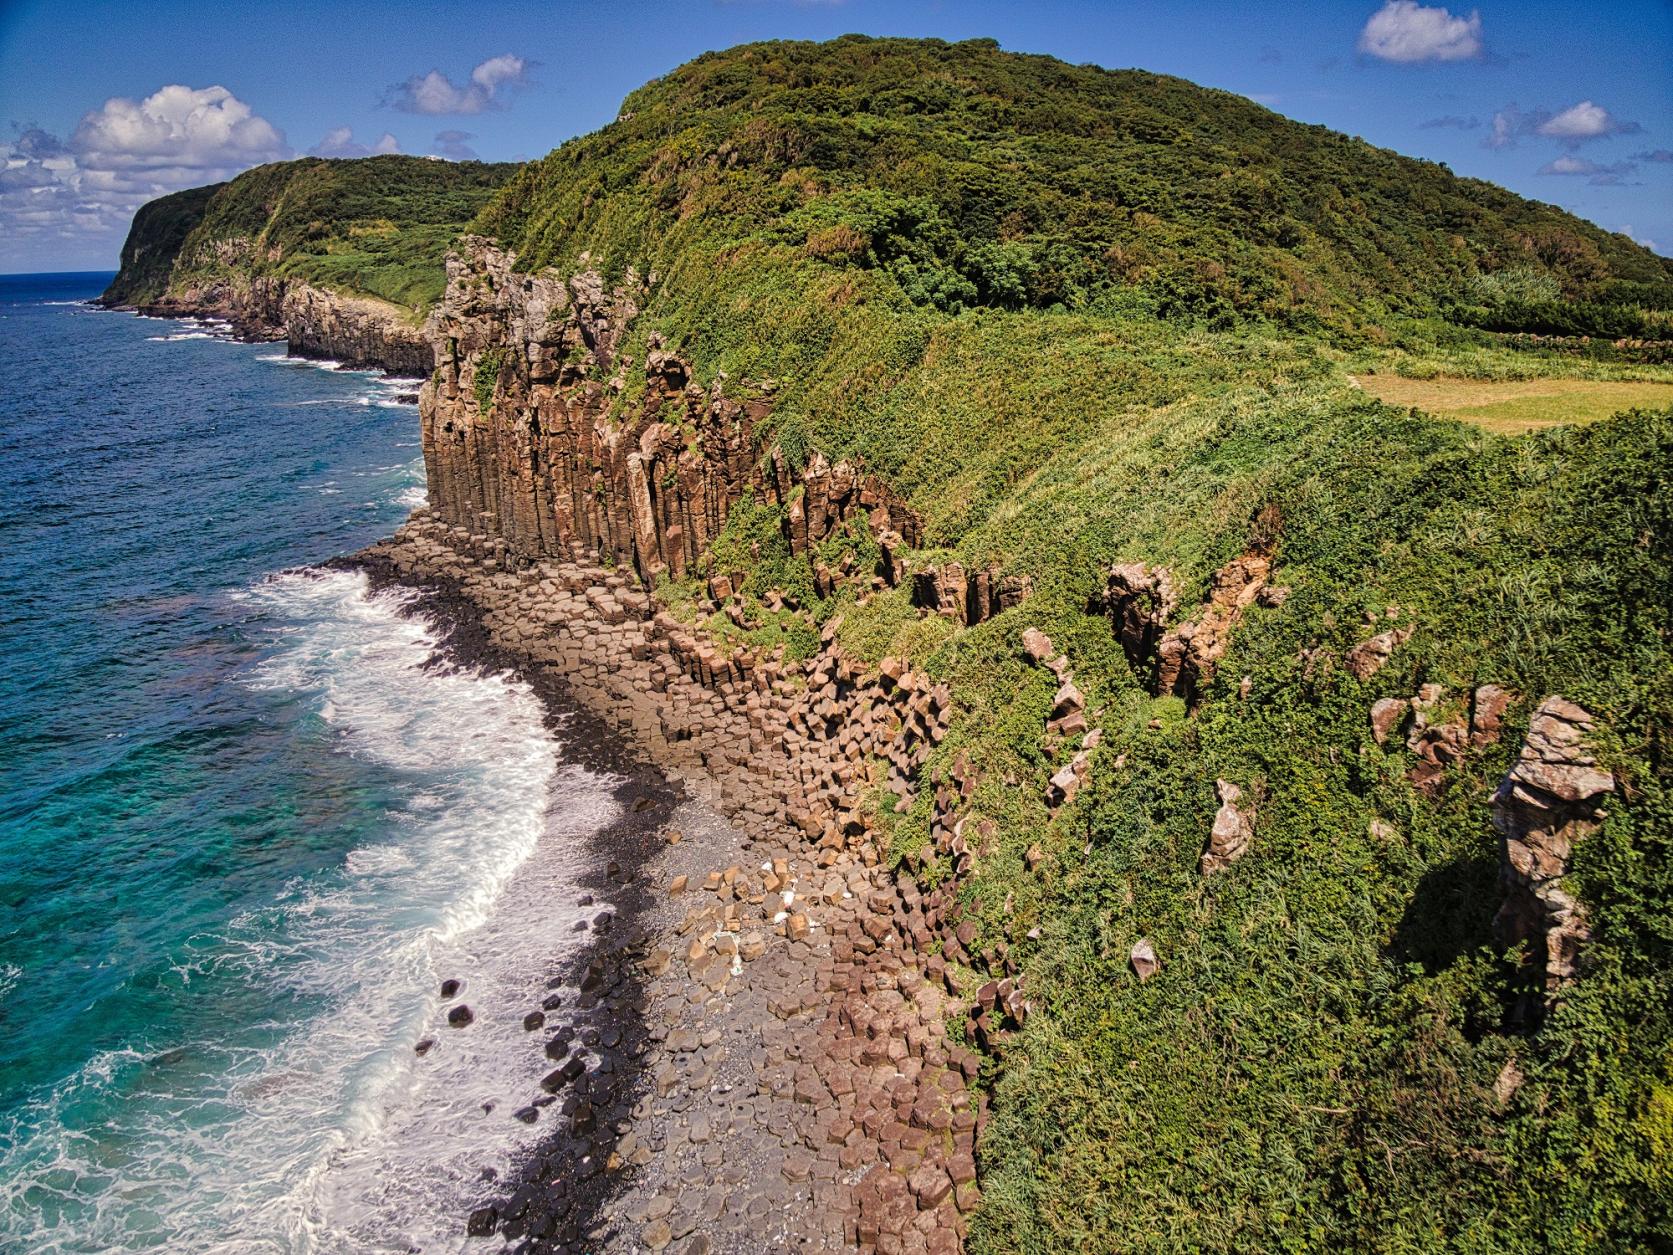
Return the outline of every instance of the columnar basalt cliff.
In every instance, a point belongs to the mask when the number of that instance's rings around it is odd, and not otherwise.
[[[762,456],[757,432],[771,411],[772,385],[716,379],[707,389],[691,378],[690,365],[651,336],[643,364],[622,348],[649,283],[631,272],[612,289],[596,274],[519,273],[513,255],[478,237],[466,237],[448,263],[448,291],[429,322],[439,368],[421,393],[424,450],[431,506],[448,522],[504,538],[514,553],[527,557],[568,554],[571,543],[634,569],[648,584],[664,571],[677,577],[692,569],[724,526],[729,510],[746,492],[783,505],[792,550],[801,553],[859,515],[885,541],[917,543],[921,524],[895,493],[848,462],[832,464],[816,453],[796,469],[775,449]]]

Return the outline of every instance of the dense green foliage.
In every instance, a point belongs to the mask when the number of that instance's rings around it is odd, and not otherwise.
[[[1564,296],[1598,299],[1605,285],[1625,279],[1652,290],[1673,278],[1668,262],[1560,211],[1323,129],[1295,123],[1237,96],[1138,71],[1116,72],[1003,53],[993,43],[848,39],[827,44],[769,43],[704,56],[629,96],[617,122],[526,167],[482,218],[482,227],[520,249],[527,264],[568,263],[584,250],[610,269],[632,264],[669,274],[691,263],[789,266],[797,255],[816,266],[884,271],[910,299],[948,311],[971,306],[1121,308],[1223,319],[1258,315],[1301,327],[1364,328],[1391,313],[1426,313],[1461,295],[1475,275],[1513,267],[1551,276]]]
[[[417,311],[437,299],[445,286],[444,257],[453,239],[517,167],[389,155],[355,160],[306,159],[257,167],[224,184],[175,194],[147,204],[137,215],[123,254],[123,269],[105,296],[120,303],[144,303],[159,300],[173,287],[261,275],[292,276],[330,290],[374,296]]]
[[[224,188],[226,184],[214,184],[182,191],[150,201],[137,211],[121,253],[119,272],[103,297],[113,303],[129,305],[155,301],[166,291],[177,258],[188,236],[200,224],[209,201]]]
[[[1673,1244],[1673,646],[1673,413],[1637,414],[1512,439],[1382,405],[1350,384],[1350,369],[1514,379],[1554,374],[1665,381],[1624,348],[1502,339],[1481,327],[1663,335],[1673,264],[1557,210],[1177,80],[1007,55],[992,45],[845,38],[826,45],[764,44],[700,58],[630,96],[617,122],[526,168],[476,222],[536,265],[656,276],[629,350],[654,331],[694,360],[700,380],[775,380],[772,432],[788,458],[858,456],[907,495],[926,521],[927,553],[1030,574],[1025,605],[969,630],[914,610],[905,587],[857,601],[853,584],[820,599],[767,505],[740,503],[704,570],[737,575],[745,605],[709,628],[802,653],[810,627],[842,612],[841,640],[859,656],[904,655],[952,683],[959,714],[930,771],[963,751],[982,775],[971,806],[999,826],[961,892],[981,949],[1004,943],[1021,962],[1034,1011],[990,1074],[994,1119],[979,1149],[984,1199],[971,1239],[979,1252],[1147,1250],[1653,1250]],[[1537,1031],[1508,1017],[1528,979],[1489,935],[1500,893],[1489,800],[1539,699],[1558,692],[1599,715],[1601,757],[1624,784],[1570,878],[1594,924],[1586,975]],[[1282,516],[1274,580],[1294,590],[1281,607],[1250,610],[1199,710],[1149,696],[1095,605],[1109,563],[1142,560],[1174,571],[1190,615],[1216,569],[1242,552],[1263,507]],[[1517,694],[1505,742],[1461,765],[1438,801],[1407,784],[1408,752],[1370,738],[1369,703],[1439,683],[1451,710],[1489,680]],[[1044,782],[1078,745],[1044,736],[1056,679],[1022,660],[1019,636],[1040,626],[1068,655],[1105,732],[1086,790],[1053,816]],[[1219,777],[1236,781],[1259,806],[1253,850],[1212,880],[1197,871]],[[1341,657],[1394,607],[1418,632],[1369,683],[1352,678]],[[878,814],[900,858],[928,840],[928,790],[908,814]],[[1126,964],[1138,936],[1154,941],[1164,969],[1141,987]],[[675,610],[698,614],[701,591],[691,582],[661,590]],[[854,535],[815,560],[870,560]]]

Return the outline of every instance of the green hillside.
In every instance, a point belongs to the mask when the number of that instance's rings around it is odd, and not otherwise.
[[[994,1118],[979,1149],[984,1199],[971,1240],[978,1251],[1247,1250],[1653,1250],[1673,1242],[1673,497],[1673,410],[1566,422],[1559,399],[1534,433],[1510,436],[1382,403],[1354,381],[1373,373],[1480,380],[1572,379],[1664,384],[1673,263],[1556,209],[1174,79],[1004,54],[993,43],[844,39],[828,44],[766,44],[702,57],[629,96],[616,122],[521,170],[474,224],[521,254],[521,265],[655,275],[628,348],[641,362],[652,331],[735,394],[774,380],[771,432],[788,457],[860,455],[925,517],[929,560],[1028,573],[1034,592],[1022,606],[968,630],[915,609],[906,586],[860,599],[852,584],[821,600],[766,505],[740,506],[717,550],[716,569],[749,571],[747,630],[715,615],[713,630],[800,649],[839,612],[841,639],[858,655],[905,657],[951,683],[960,714],[930,771],[965,753],[982,779],[971,804],[996,825],[959,894],[977,954],[1009,948],[1034,1009],[989,1074]],[[1603,730],[1598,752],[1622,786],[1601,829],[1578,849],[1572,883],[1593,921],[1584,976],[1542,1024],[1523,1016],[1530,978],[1492,939],[1499,855],[1489,799],[1540,700],[1557,692],[1587,707]],[[1288,599],[1248,608],[1198,705],[1151,695],[1098,604],[1112,562],[1166,565],[1181,592],[1174,623],[1197,614],[1216,570],[1259,547]],[[1368,706],[1439,684],[1449,713],[1485,682],[1515,694],[1503,741],[1450,767],[1438,794],[1411,783],[1412,752],[1371,738]],[[1080,796],[1053,813],[1045,784],[1082,742],[1044,733],[1057,680],[1021,656],[1025,628],[1043,628],[1068,656],[1105,733]],[[1259,800],[1250,854],[1212,879],[1198,871],[1220,778]],[[1358,680],[1342,659],[1390,616],[1416,629],[1381,672]],[[880,794],[877,819],[904,860],[926,846],[931,789],[903,816]],[[1141,986],[1127,962],[1137,938],[1152,939],[1163,968]],[[703,615],[695,580],[660,590],[680,614]],[[805,610],[767,609],[775,586]]]
[[[175,289],[228,276],[287,275],[331,290],[372,295],[409,308],[425,308],[443,291],[445,251],[459,232],[518,167],[508,164],[454,163],[407,156],[389,155],[353,160],[306,159],[257,167],[226,183],[172,194],[147,204],[138,213],[122,254],[122,268],[104,298],[121,305],[154,302]]]
[[[1289,326],[1364,330],[1394,314],[1419,314],[1500,295],[1481,276],[1533,275],[1541,299],[1549,278],[1562,298],[1625,305],[1673,301],[1673,263],[1554,208],[1318,127],[1295,123],[1241,97],[1141,71],[1114,71],[1001,52],[994,43],[848,39],[827,44],[771,43],[706,55],[630,95],[615,123],[528,166],[481,220],[486,229],[520,248],[528,265],[570,261],[584,249],[614,268],[631,262],[670,274],[747,250],[744,266],[863,271],[887,273],[912,300],[944,310],[978,307],[1130,310],[1221,319],[1258,314]]]

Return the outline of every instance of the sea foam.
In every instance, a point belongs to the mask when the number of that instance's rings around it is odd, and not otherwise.
[[[187,945],[166,978],[189,987],[209,976],[251,985],[274,1010],[265,1048],[242,1040],[144,1041],[104,1050],[0,1129],[0,1232],[39,1252],[186,1250],[227,1253],[464,1249],[462,1218],[487,1167],[503,1173],[542,1132],[510,1117],[534,1093],[545,1062],[521,1028],[522,1013],[541,1002],[551,967],[576,944],[575,924],[600,910],[574,905],[587,839],[615,816],[608,780],[562,763],[538,696],[516,678],[435,664],[437,635],[397,591],[373,595],[358,572],[285,572],[236,595],[271,643],[243,681],[299,715],[298,734],[317,737],[317,753],[349,755],[411,781],[405,804],[384,816],[381,836],[350,851],[335,872],[292,882],[270,904],[246,910]],[[465,1031],[447,1029],[437,987],[445,977],[461,977],[478,1021]],[[111,1092],[128,1095],[105,1125],[83,1128],[74,1113],[86,1104],[108,1107]],[[428,1035],[438,1044],[421,1058],[412,1046]],[[293,1023],[283,1010],[307,1008]]]

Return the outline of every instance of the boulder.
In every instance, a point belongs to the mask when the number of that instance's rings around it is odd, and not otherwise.
[[[1370,720],[1373,737],[1378,745],[1385,745],[1390,737],[1399,731],[1410,712],[1410,704],[1406,701],[1394,698],[1384,698],[1374,702],[1370,710]]]
[[[1030,662],[1036,665],[1042,665],[1056,652],[1053,643],[1047,635],[1035,628],[1030,627],[1022,634],[1022,644],[1024,652]]]
[[[1242,789],[1227,780],[1216,780],[1216,791],[1220,805],[1215,817],[1207,848],[1201,857],[1200,870],[1203,875],[1209,875],[1228,867],[1244,855],[1252,841],[1254,814],[1252,809],[1247,813],[1239,810],[1237,804],[1242,799]]]

